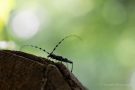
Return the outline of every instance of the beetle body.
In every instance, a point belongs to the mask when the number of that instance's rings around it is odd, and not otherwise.
[[[79,38],[81,41],[81,38],[76,35],[69,35],[65,37],[60,41],[58,43],[54,48],[51,53],[47,52],[46,50],[41,48],[37,46],[31,45],[23,45],[21,48],[21,49],[26,46],[30,46],[41,50],[47,53],[48,54],[47,58],[48,57],[52,59],[56,59],[55,60],[63,62],[72,64],[71,73],[73,69],[73,62],[69,60],[68,59],[58,55],[53,54],[53,53],[56,49],[65,39],[70,37],[73,36]]]

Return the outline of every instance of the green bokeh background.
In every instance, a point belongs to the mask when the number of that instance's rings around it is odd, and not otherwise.
[[[6,4],[3,3],[4,0],[0,0],[0,8],[4,8],[0,10],[0,41],[10,42],[14,43],[14,47],[5,47],[8,49],[18,50],[22,45],[27,44],[36,45],[45,49],[50,52],[53,48],[58,42],[60,40],[64,37],[71,34],[75,34],[81,37],[82,41],[79,40],[73,37],[65,40],[57,49],[55,52],[56,54],[61,55],[70,59],[74,62],[74,68],[73,72],[78,79],[90,90],[135,90],[135,48],[135,0],[5,0]],[[18,37],[13,31],[12,25],[12,21],[17,13],[30,7],[35,9],[37,13],[47,11],[50,22],[46,25],[42,22],[38,32],[32,37],[26,39]],[[29,47],[25,47],[23,51],[34,54],[40,56],[46,57],[47,54],[39,50]],[[44,12],[41,16],[46,21]],[[69,64],[69,70],[71,67]]]

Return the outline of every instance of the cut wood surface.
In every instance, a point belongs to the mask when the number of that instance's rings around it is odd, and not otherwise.
[[[85,88],[75,76],[61,63],[57,63],[52,61],[45,58],[40,57],[30,54],[19,51],[4,50],[0,50],[0,90],[86,90]]]

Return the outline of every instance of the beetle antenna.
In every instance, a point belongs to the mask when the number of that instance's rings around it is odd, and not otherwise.
[[[71,34],[72,35],[69,35],[65,37],[60,41],[58,43],[54,48],[50,54],[51,55],[62,42],[66,39],[73,36],[74,37],[79,38],[77,39],[82,40],[79,36]],[[49,55],[48,54],[48,56],[49,56]]]
[[[24,47],[28,46],[36,48],[45,52],[48,54],[51,54],[44,49],[37,46],[31,45],[23,45],[20,49],[21,51]]]

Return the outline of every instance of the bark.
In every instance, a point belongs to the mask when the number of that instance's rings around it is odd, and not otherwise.
[[[45,58],[40,57],[30,54],[18,51],[2,50],[0,50],[0,90],[86,90],[85,88],[75,76],[61,63],[57,63],[52,61]]]

